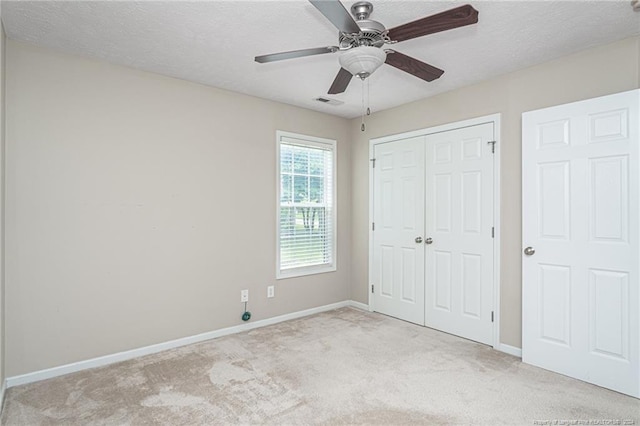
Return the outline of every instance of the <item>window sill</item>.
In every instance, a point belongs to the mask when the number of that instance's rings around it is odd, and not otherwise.
[[[276,279],[285,279],[304,276],[320,274],[324,273],[335,272],[337,269],[335,265],[318,265],[320,266],[304,267],[294,268],[283,270],[277,271],[276,275]]]

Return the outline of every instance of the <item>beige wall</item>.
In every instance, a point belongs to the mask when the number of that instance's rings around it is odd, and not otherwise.
[[[240,324],[239,289],[250,288],[253,321],[351,298],[368,303],[368,139],[495,113],[502,112],[502,342],[519,347],[521,294],[520,115],[525,111],[640,87],[640,39],[634,38],[574,55],[421,101],[371,115],[366,133],[359,131],[359,120],[347,120],[255,98],[7,41],[6,251],[6,375],[12,376],[230,326]],[[275,131],[279,129],[338,140],[338,272],[275,281]],[[266,300],[266,286],[276,283],[276,298]]]
[[[527,111],[632,89],[640,87],[638,68],[640,63],[639,38],[634,38],[586,51],[424,100],[374,114],[369,119],[366,132],[361,132],[359,119],[352,120],[352,226],[352,256],[351,298],[364,303],[368,301],[368,179],[368,147],[370,139],[496,113],[502,113],[501,170],[502,175],[501,240],[501,342],[521,348],[521,114]]]
[[[182,81],[7,41],[7,193],[6,280],[7,376],[12,376],[243,323],[239,291],[248,287],[253,321],[348,299],[350,269],[350,122],[340,118]],[[338,140],[338,272],[275,281],[275,138],[277,129]],[[276,298],[266,299],[266,286],[276,283]]]
[[[5,317],[4,296],[5,290],[4,267],[4,214],[5,210],[4,195],[5,179],[4,181],[5,170],[4,161],[5,139],[5,37],[4,28],[0,20],[0,388],[3,388],[5,381]],[[2,395],[0,395],[0,410],[2,406]]]

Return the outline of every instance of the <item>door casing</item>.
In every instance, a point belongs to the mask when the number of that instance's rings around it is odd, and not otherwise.
[[[376,138],[369,141],[369,158],[373,161],[375,145],[388,142],[417,137],[469,127],[487,123],[493,123],[495,139],[494,150],[494,180],[493,184],[494,198],[493,212],[494,224],[494,241],[493,256],[494,260],[493,289],[494,320],[493,327],[493,347],[501,351],[500,336],[500,244],[501,237],[500,214],[501,199],[500,192],[500,180],[501,158],[500,154],[501,142],[501,113],[489,115],[403,133]],[[373,185],[374,179],[373,168],[370,163],[369,170],[369,260],[368,277],[374,276],[373,265],[373,232],[372,227],[374,208],[374,190]],[[374,299],[371,290],[371,283],[368,283],[368,304],[370,312],[375,310]]]

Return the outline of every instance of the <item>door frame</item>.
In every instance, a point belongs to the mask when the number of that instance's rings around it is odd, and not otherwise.
[[[369,157],[370,163],[374,158],[374,150],[376,145],[404,139],[423,136],[489,123],[493,124],[495,140],[495,146],[493,169],[494,174],[493,178],[494,204],[493,209],[494,231],[493,257],[494,255],[493,294],[494,313],[493,334],[493,348],[500,349],[500,323],[501,319],[500,310],[500,273],[501,223],[500,219],[501,197],[500,173],[501,167],[501,113],[493,114],[412,131],[385,136],[369,140]],[[373,223],[374,196],[373,185],[374,179],[373,168],[370,164],[369,168],[369,221],[368,225],[369,231],[368,275],[369,279],[373,276],[373,232],[371,224]],[[374,300],[371,290],[372,283],[368,282],[368,301],[369,311],[374,311]]]

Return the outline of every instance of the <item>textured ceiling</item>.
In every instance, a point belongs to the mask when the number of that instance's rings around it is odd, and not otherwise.
[[[8,37],[17,40],[252,95],[350,118],[361,114],[363,84],[354,78],[345,94],[325,95],[339,69],[338,54],[328,54],[265,64],[254,63],[253,56],[276,52],[337,44],[337,30],[306,0],[276,1],[171,1],[167,2],[133,1],[4,1],[2,5],[2,18]],[[480,12],[478,24],[395,44],[394,49],[445,70],[445,75],[430,84],[389,66],[383,66],[369,78],[370,107],[375,112],[454,89],[598,45],[640,34],[640,13],[633,11],[629,1],[468,1]],[[371,19],[379,21],[389,28],[466,3],[446,1],[373,0],[374,10]],[[336,107],[312,100],[319,96],[340,100],[345,103]],[[354,1],[343,1],[347,10]]]

